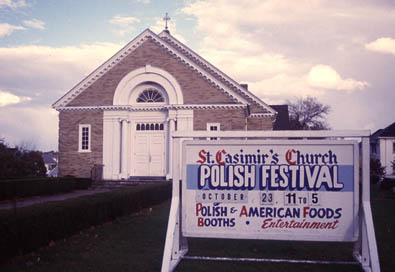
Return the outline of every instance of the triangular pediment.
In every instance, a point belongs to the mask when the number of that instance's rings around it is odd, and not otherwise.
[[[257,114],[268,115],[272,116],[276,114],[274,110],[254,95],[225,74],[202,58],[190,49],[170,35],[168,32],[164,31],[157,35],[150,30],[146,29],[112,57],[100,66],[73,88],[57,101],[53,105],[54,108],[59,109],[65,107],[79,95],[82,93],[98,80],[108,73],[114,67],[138,48],[146,41],[150,40],[165,50],[169,54],[193,71],[210,84],[230,98],[234,103],[246,105],[254,104],[258,106]]]

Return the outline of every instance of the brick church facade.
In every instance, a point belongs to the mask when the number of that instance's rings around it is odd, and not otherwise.
[[[272,130],[278,112],[250,92],[247,87],[236,82],[177,40],[166,30],[157,35],[148,29],[144,31],[52,105],[59,113],[59,176],[71,175],[81,177],[89,177],[93,168],[98,165],[103,167],[102,178],[109,180],[129,179],[135,177],[162,177],[171,178],[172,156],[170,139],[173,131],[182,130],[219,130],[223,131],[242,130]]]

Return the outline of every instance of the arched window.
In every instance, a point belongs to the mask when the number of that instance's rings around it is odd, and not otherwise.
[[[138,97],[137,100],[138,103],[157,103],[164,102],[164,99],[162,95],[158,90],[152,88],[144,90]]]

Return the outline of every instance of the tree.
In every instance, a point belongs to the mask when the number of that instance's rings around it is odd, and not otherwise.
[[[382,178],[385,174],[385,169],[381,164],[380,160],[379,160],[375,158],[370,158],[370,180],[372,184],[377,184]]]
[[[297,98],[296,102],[292,102],[288,101],[289,106],[290,124],[291,129],[296,130],[326,130],[330,129],[329,125],[326,122],[326,116],[330,111],[330,106],[320,103],[316,98],[310,97],[304,98]]]
[[[0,139],[0,179],[14,178],[29,177],[46,177],[46,169],[40,152],[36,151],[32,151],[24,150],[21,148],[12,148],[7,146],[3,139]]]

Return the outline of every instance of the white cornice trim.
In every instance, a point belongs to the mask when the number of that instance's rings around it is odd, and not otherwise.
[[[204,69],[208,71],[210,74],[214,74],[214,76],[218,76],[220,78],[224,81],[232,88],[236,88],[238,92],[242,93],[246,96],[251,98],[251,100],[271,113],[276,115],[276,111],[269,106],[251,92],[242,87],[239,83],[235,81],[220,70],[197,54],[192,50],[188,47],[179,41],[167,32],[163,30],[158,36],[164,39],[169,39],[185,52],[180,51],[180,53],[187,56],[194,61]]]
[[[242,104],[179,104],[177,105],[157,105],[153,106],[119,105],[102,105],[80,106],[74,106],[58,107],[55,109],[61,112],[66,111],[162,111],[176,109],[182,109],[180,110],[191,109],[207,110],[214,109],[246,109],[247,106]],[[273,116],[270,114],[264,114],[261,116]]]
[[[124,58],[132,52],[148,39],[152,39],[157,44],[166,50],[170,55],[174,56],[187,67],[191,69],[212,85],[227,95],[235,102],[244,104],[248,104],[247,100],[236,92],[220,81],[207,71],[203,69],[180,52],[169,43],[155,34],[151,30],[147,29],[139,35],[119,51],[112,57],[100,66],[84,79],[51,106],[56,109],[62,107],[64,107],[82,92],[90,86]]]

